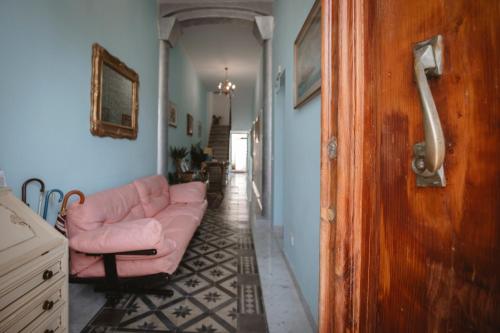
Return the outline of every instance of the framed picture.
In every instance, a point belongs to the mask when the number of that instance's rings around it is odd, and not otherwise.
[[[318,93],[321,88],[321,2],[317,0],[314,4],[303,25],[295,41],[294,46],[294,107],[297,108],[302,105]]]
[[[191,114],[187,114],[187,135],[192,136],[193,134],[193,116]]]
[[[92,71],[91,94],[91,119],[90,130],[93,135],[104,137],[105,136],[116,138],[136,139],[138,131],[138,95],[139,77],[137,73],[116,57],[111,54],[96,42],[92,47]]]
[[[176,105],[172,102],[170,102],[169,105],[169,112],[168,116],[169,122],[169,126],[172,127],[176,128],[177,126],[177,109]]]

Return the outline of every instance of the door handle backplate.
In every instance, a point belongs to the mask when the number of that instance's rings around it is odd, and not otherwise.
[[[445,141],[438,112],[428,82],[428,77],[439,77],[442,73],[442,36],[438,35],[430,39],[416,44],[413,49],[414,59],[414,73],[421,101],[424,131],[425,141],[418,143],[413,146],[414,157],[412,163],[412,168],[416,175],[416,182],[418,187],[446,187],[446,181],[443,166],[445,154]]]

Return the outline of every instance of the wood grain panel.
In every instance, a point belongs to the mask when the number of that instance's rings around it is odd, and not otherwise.
[[[499,83],[500,54],[499,31],[500,3],[492,1],[409,1],[383,0],[370,7],[369,18],[372,30],[367,47],[367,58],[371,59],[367,99],[373,107],[377,150],[375,159],[364,163],[374,165],[378,179],[372,219],[364,221],[366,231],[375,221],[378,230],[371,235],[376,237],[367,253],[378,254],[371,257],[378,262],[370,264],[366,282],[376,289],[376,299],[369,315],[370,302],[364,310],[368,315],[367,329],[379,332],[492,332],[500,330],[499,286],[500,216],[499,200],[500,180],[500,142]],[[439,33],[444,37],[444,72],[441,78],[431,81],[431,87],[441,119],[446,139],[447,149],[445,168],[448,183],[446,188],[417,188],[410,165],[413,144],[423,139],[423,128],[420,102],[413,76],[412,44],[431,37]]]

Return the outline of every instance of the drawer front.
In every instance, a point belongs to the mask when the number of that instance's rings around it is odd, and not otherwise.
[[[63,277],[47,290],[33,299],[22,307],[17,311],[0,323],[0,332],[9,332],[16,333],[24,331],[30,324],[36,320],[40,322],[44,321],[57,311],[67,300],[67,288],[66,277]]]
[[[64,275],[67,270],[67,261],[64,249],[55,249],[15,270],[12,271],[0,277],[0,322],[9,316],[26,302],[30,300],[38,294],[48,288]]]
[[[68,313],[67,308],[67,303],[63,303],[59,308],[55,309],[53,314],[50,315],[47,319],[43,320],[38,319],[33,322],[21,332],[32,333],[64,333],[68,331],[66,326]]]

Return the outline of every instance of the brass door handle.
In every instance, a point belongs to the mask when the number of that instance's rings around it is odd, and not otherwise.
[[[438,112],[427,79],[428,77],[439,77],[442,73],[442,36],[438,35],[430,39],[416,44],[413,49],[414,59],[414,73],[421,101],[424,129],[425,141],[414,145],[414,157],[412,163],[412,168],[417,176],[417,186],[422,187],[446,187],[446,181],[443,168],[443,164],[445,155],[445,141]]]

